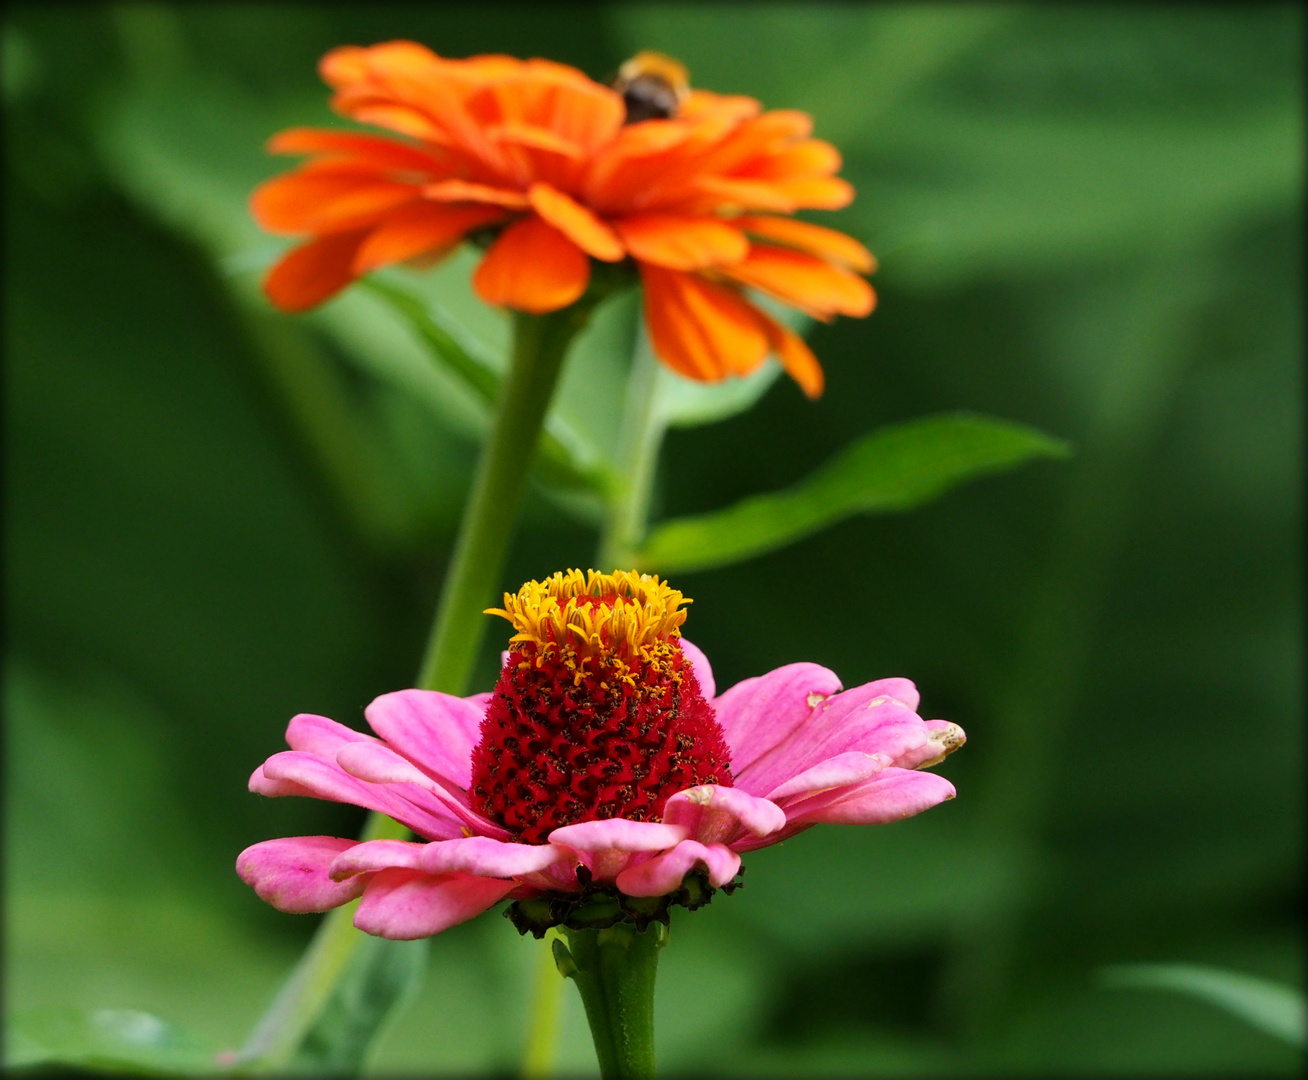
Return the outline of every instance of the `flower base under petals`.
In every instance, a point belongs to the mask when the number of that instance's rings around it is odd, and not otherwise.
[[[670,908],[680,906],[692,911],[708,904],[719,890],[728,895],[744,885],[742,865],[733,879],[717,888],[710,884],[708,872],[697,867],[686,874],[678,888],[664,895],[649,897],[628,896],[613,885],[604,885],[588,882],[579,894],[553,893],[512,903],[504,912],[522,936],[530,933],[539,940],[550,928],[559,927],[575,930],[599,930],[623,923],[632,923],[641,932],[654,921],[670,926]],[[578,874],[585,875],[584,867]]]

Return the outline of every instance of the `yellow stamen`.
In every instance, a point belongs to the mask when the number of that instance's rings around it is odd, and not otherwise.
[[[559,572],[542,582],[529,581],[514,595],[505,593],[503,609],[489,608],[484,612],[506,618],[516,631],[510,641],[513,647],[532,642],[546,650],[565,646],[583,657],[624,655],[629,658],[648,656],[651,645],[676,639],[688,613],[680,608],[691,601],[655,576],[618,570],[611,574],[570,569],[566,574]]]

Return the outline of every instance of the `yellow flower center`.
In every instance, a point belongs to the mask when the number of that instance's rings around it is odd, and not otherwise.
[[[500,615],[511,623],[516,632],[509,641],[512,648],[535,645],[536,654],[572,653],[583,663],[588,659],[649,660],[657,645],[675,642],[688,613],[681,607],[692,602],[656,576],[624,571],[609,574],[593,571],[558,572],[542,582],[529,581],[515,594],[504,594],[504,607],[487,609],[485,613]]]

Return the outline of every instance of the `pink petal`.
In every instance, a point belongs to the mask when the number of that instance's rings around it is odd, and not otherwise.
[[[439,692],[411,689],[385,694],[375,699],[365,710],[365,716],[371,727],[398,751],[434,775],[445,778],[466,791],[471,779],[471,753],[480,737],[480,725],[486,710],[469,701]]]
[[[340,748],[334,756],[338,765],[349,775],[366,782],[380,784],[411,783],[430,789],[434,788],[447,795],[447,792],[409,760],[382,743],[374,742],[369,744],[351,743]]]
[[[924,768],[936,764],[949,754],[964,744],[966,740],[965,733],[959,725],[943,720],[929,720],[924,722],[928,735],[927,741],[914,749],[901,755],[892,762],[895,766],[908,769]]]
[[[382,743],[374,741],[367,744],[354,743],[341,748],[337,753],[337,764],[349,775],[365,782],[387,787],[392,795],[421,806],[431,803],[454,816],[476,834],[503,837],[508,835],[506,831],[470,809],[465,792],[450,790],[421,770],[410,761]]]
[[[716,715],[732,753],[733,775],[738,778],[757,759],[807,721],[817,703],[838,692],[841,687],[838,677],[827,669],[813,663],[795,663],[738,683],[717,698],[714,704]],[[741,784],[752,793],[760,794],[765,790],[748,784]]]
[[[865,684],[818,703],[808,721],[758,759],[745,771],[736,773],[737,783],[749,790],[770,791],[802,772],[838,754],[853,751],[880,754],[890,762],[922,746],[927,741],[929,733],[924,723],[907,702],[889,692],[912,690],[912,684],[903,679],[888,679]],[[907,696],[916,699],[914,691]]]
[[[271,756],[251,778],[250,790],[270,796],[301,795],[357,805],[387,814],[422,836],[438,839],[461,835],[464,821],[456,815],[456,808],[443,803],[433,796],[410,786],[402,795],[398,789],[364,782],[348,775],[335,763],[312,754],[296,751],[287,751]]]
[[[294,913],[322,912],[339,906],[359,896],[368,881],[364,877],[340,884],[329,877],[329,867],[341,852],[355,845],[357,841],[326,836],[309,836],[274,839],[250,846],[239,855],[236,864],[238,874],[264,900],[283,912]]]
[[[799,802],[792,807],[789,814],[790,824],[883,824],[913,816],[955,796],[955,787],[937,774],[889,767],[872,778],[850,788],[827,792]]]
[[[793,777],[770,792],[767,797],[771,802],[797,795],[810,794],[832,788],[847,786],[866,779],[890,765],[891,761],[883,755],[852,751],[833,756]]]
[[[616,884],[620,891],[630,896],[645,897],[665,895],[680,887],[686,874],[699,863],[708,869],[710,885],[718,887],[732,880],[740,866],[740,856],[721,844],[705,845],[693,840],[686,840],[669,850],[635,866],[630,867],[617,876]]]
[[[333,880],[340,881],[358,874],[394,867],[417,868],[422,851],[428,845],[418,842],[384,839],[371,841],[358,842],[335,858],[330,867],[330,875]]]
[[[616,818],[579,823],[555,829],[548,836],[549,843],[576,852],[596,882],[611,882],[631,863],[633,855],[668,849],[687,837],[687,831],[684,827],[662,823],[630,821],[626,819]]]
[[[741,789],[716,785],[701,785],[677,793],[667,800],[663,817],[665,824],[682,826],[691,837],[703,843],[729,843],[746,835],[766,836],[784,827],[787,815],[776,804],[749,794]]]
[[[705,700],[711,703],[716,693],[716,685],[710,664],[705,654],[697,647],[683,637],[680,641],[680,646],[683,654],[690,663],[700,688],[701,693]]]
[[[673,846],[688,836],[688,830],[680,825],[649,822],[639,822],[621,818],[583,822],[555,829],[548,836],[548,843],[565,846],[580,852],[593,852],[611,850],[630,852],[659,851]]]
[[[263,794],[283,794],[279,787],[280,783],[289,782],[302,791],[307,791],[314,797],[331,801],[367,805],[359,800],[373,794],[382,797],[384,792],[371,793],[364,784],[346,774],[332,762],[310,753],[299,751],[285,751],[270,756],[251,778],[250,789]]]
[[[516,883],[461,874],[435,876],[409,869],[393,868],[380,871],[369,880],[354,918],[354,925],[364,932],[396,940],[410,940],[430,936],[470,919],[496,903],[515,887]]]
[[[353,742],[375,742],[372,736],[357,731],[328,718],[311,714],[299,714],[292,718],[287,727],[286,740],[292,750],[312,753],[325,757],[333,758],[340,747]]]
[[[469,837],[460,839],[452,839],[425,845],[420,862],[421,870],[431,874],[442,874],[460,872],[488,878],[507,878],[537,872],[568,858],[568,852],[551,844],[535,845],[500,841],[486,837]]]

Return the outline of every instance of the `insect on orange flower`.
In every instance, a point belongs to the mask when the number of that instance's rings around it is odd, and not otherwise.
[[[323,302],[358,277],[388,264],[435,261],[471,234],[495,235],[472,280],[478,295],[491,304],[537,315],[567,307],[583,296],[591,280],[592,261],[634,264],[643,286],[645,319],[654,351],[668,367],[694,380],[713,381],[754,371],[771,352],[811,398],[822,392],[822,369],[801,337],[749,301],[746,289],[765,293],[818,319],[870,314],[876,297],[864,278],[876,265],[866,247],[840,232],[789,217],[799,209],[840,209],[853,199],[853,188],[838,176],[841,156],[829,143],[811,138],[811,118],[795,110],[763,111],[755,99],[690,89],[684,67],[660,54],[643,53],[624,64],[613,86],[603,86],[573,68],[545,60],[488,55],[452,61],[410,41],[334,49],[319,64],[337,112],[352,120],[387,129],[403,138],[354,131],[296,128],[276,134],[268,146],[272,152],[310,155],[306,163],[261,185],[252,196],[252,214],[270,232],[309,237],[275,264],[265,282],[265,293],[283,311],[302,311]]]

